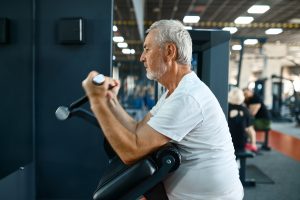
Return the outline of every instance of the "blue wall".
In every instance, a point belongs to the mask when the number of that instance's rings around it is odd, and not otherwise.
[[[83,95],[81,83],[89,71],[95,69],[106,75],[111,75],[112,44],[112,15],[113,2],[109,0],[78,0],[74,1],[68,0],[55,1],[51,0],[0,0],[0,17],[8,17],[11,22],[11,43],[0,46],[0,77],[2,92],[0,103],[1,112],[5,113],[1,118],[0,158],[2,162],[13,161],[14,167],[9,169],[8,176],[0,180],[0,199],[4,199],[10,195],[10,199],[30,199],[34,196],[38,199],[90,199],[104,168],[106,167],[107,159],[102,146],[103,138],[100,130],[79,119],[72,119],[66,122],[57,121],[54,114],[57,107],[61,105],[67,105],[77,98]],[[85,19],[86,45],[60,45],[57,39],[57,24],[60,19],[67,17],[81,17]],[[31,191],[32,195],[22,196],[22,191],[13,186],[17,184],[25,191]],[[22,165],[25,170],[18,170]],[[7,154],[10,150],[13,154]]]
[[[33,107],[32,103],[33,97],[33,91],[32,82],[33,78],[32,51],[32,7],[31,0],[23,0],[25,1],[15,0],[9,1],[0,0],[0,18],[9,18],[10,44],[0,44],[0,86],[1,90],[0,109],[1,113],[0,120],[1,127],[0,132],[0,178],[2,178],[16,170],[20,167],[32,162],[33,158]],[[14,5],[20,5],[17,7]]]

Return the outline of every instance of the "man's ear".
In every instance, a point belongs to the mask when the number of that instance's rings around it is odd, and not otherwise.
[[[166,54],[168,61],[172,60],[176,60],[177,58],[177,48],[175,44],[173,43],[167,43],[165,47],[166,47]]]

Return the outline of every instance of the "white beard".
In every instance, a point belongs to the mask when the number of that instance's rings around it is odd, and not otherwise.
[[[148,71],[147,71],[146,75],[149,80],[156,80],[155,76],[152,72]]]
[[[156,81],[160,79],[158,78],[160,78],[165,74],[167,70],[167,67],[163,62],[159,68],[159,70],[155,72],[148,70],[147,71],[146,75],[149,80],[156,80]]]

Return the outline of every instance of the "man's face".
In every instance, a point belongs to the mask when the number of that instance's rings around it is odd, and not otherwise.
[[[166,64],[163,60],[163,49],[157,43],[155,39],[155,35],[157,34],[157,30],[151,30],[146,37],[144,43],[144,50],[140,58],[140,61],[143,62],[147,72],[147,78],[151,80],[158,80],[166,72],[167,68]]]

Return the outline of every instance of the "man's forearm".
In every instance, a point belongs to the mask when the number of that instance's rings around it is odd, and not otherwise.
[[[130,131],[134,133],[137,127],[138,122],[133,119],[123,108],[120,104],[116,97],[111,99],[110,98],[109,105],[110,109],[114,115],[120,122],[120,123]]]
[[[108,105],[100,104],[92,104],[91,109],[95,115],[98,121],[105,136],[115,151],[123,161],[124,163],[128,164],[142,156],[136,153],[139,153],[137,145],[137,136],[135,132],[131,132],[129,129],[122,125],[111,110]]]

